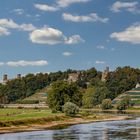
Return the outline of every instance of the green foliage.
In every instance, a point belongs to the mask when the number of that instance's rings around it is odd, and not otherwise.
[[[106,84],[110,92],[109,98],[113,99],[119,95],[119,94],[124,93],[124,92],[129,90],[135,87],[136,83],[140,82],[140,71],[139,69],[135,69],[127,66],[122,68],[120,67],[119,67],[113,72],[111,72],[107,80],[107,83]]]
[[[72,102],[79,106],[81,106],[82,95],[78,87],[75,83],[70,83],[70,84],[66,82],[62,81],[56,81],[58,82],[54,82],[52,85],[52,87],[49,93],[48,94],[47,102],[50,108],[53,109],[57,110],[58,111],[62,111],[62,106],[67,102]]]
[[[63,81],[67,79],[69,74],[78,72],[79,73],[79,77],[76,83],[77,85],[85,90],[86,90],[87,86],[89,89],[89,85],[91,85],[96,88],[96,89],[94,93],[95,97],[94,98],[95,99],[94,104],[98,104],[102,102],[102,100],[108,98],[112,100],[118,96],[118,95],[135,87],[136,83],[140,82],[140,69],[131,68],[126,66],[127,67],[120,68],[122,67],[118,67],[115,71],[110,72],[110,73],[106,82],[107,83],[102,83],[101,80],[101,72],[96,70],[95,68],[90,68],[92,69],[78,71],[69,69],[68,70],[63,72],[61,71],[56,72],[48,74],[44,74],[40,73],[35,75],[33,74],[29,74],[24,77],[17,79],[9,80],[6,85],[4,85],[0,84],[0,103],[6,103],[15,102],[16,100],[23,99],[29,96],[30,96],[36,92],[36,90],[39,90],[47,86],[48,86],[54,82],[59,81],[59,80]],[[64,102],[69,101],[69,93],[70,94],[72,94],[68,92],[68,94],[65,94],[65,101],[60,104],[64,104]],[[75,103],[77,99],[78,101],[79,95],[77,98],[77,93],[73,95],[76,96]],[[84,94],[88,99],[90,95],[87,95]],[[86,106],[91,107],[91,104]],[[59,103],[57,108],[62,108],[60,107],[59,107]],[[92,93],[91,92],[91,97],[93,97]],[[90,102],[88,103],[92,102],[93,98]],[[75,100],[71,99],[70,101]]]
[[[86,91],[83,95],[82,102],[84,108],[92,108],[95,104],[96,106],[95,101],[96,103],[95,98],[95,96],[94,98],[95,94],[95,88],[93,87],[89,87],[89,89],[88,87]]]
[[[107,98],[109,94],[109,90],[107,88],[104,84],[105,83],[100,82],[97,87],[91,87],[87,88],[86,92],[84,93],[82,103],[83,103],[83,107],[87,108],[91,108],[97,105],[102,103],[103,100]]]
[[[79,107],[75,104],[71,102],[66,102],[64,105],[63,110],[67,117],[68,116],[75,116],[79,111]]]
[[[96,104],[101,104],[104,99],[108,98],[108,96],[110,92],[107,87],[106,87],[104,83],[102,83],[96,87],[95,96],[94,98],[96,99]]]
[[[5,106],[0,104],[0,108],[5,108],[3,107]]]
[[[46,86],[48,85],[48,74],[44,74],[40,73],[41,74],[35,74],[37,75],[31,74],[29,74],[24,77],[17,79],[10,80],[4,85],[0,85],[0,103],[8,103],[16,101],[16,100],[25,98],[33,94],[34,94],[37,89],[41,89]]]
[[[16,101],[16,103],[21,104],[38,104],[39,102],[39,100],[35,99],[37,100],[20,100]]]
[[[126,110],[131,104],[131,100],[130,96],[125,96],[124,98],[117,103],[117,109],[120,110]]]
[[[102,102],[101,107],[103,110],[110,109],[112,108],[112,103],[111,99],[104,99]]]

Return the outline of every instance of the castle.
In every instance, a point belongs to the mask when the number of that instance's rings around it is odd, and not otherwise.
[[[7,74],[4,74],[3,77],[3,79],[1,83],[4,84],[5,84],[11,79],[9,79]],[[21,78],[21,74],[17,74],[16,78],[19,79]]]
[[[109,76],[109,67],[106,67],[106,68],[102,74],[102,76],[101,81],[105,82],[106,81],[108,76]]]
[[[75,82],[78,80],[80,73],[78,72],[74,73],[70,73],[68,76],[68,80],[66,81],[70,82],[68,83]]]

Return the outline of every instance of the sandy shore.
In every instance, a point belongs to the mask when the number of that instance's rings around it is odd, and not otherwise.
[[[18,126],[4,127],[0,127],[0,134],[9,133],[23,132],[38,131],[44,130],[57,129],[64,128],[71,125],[81,124],[94,122],[109,121],[123,120],[128,119],[128,116],[111,116],[113,117],[108,118],[110,117],[102,119],[89,119],[77,118],[73,118],[63,121],[55,121],[49,122],[42,124],[35,124],[23,126]]]

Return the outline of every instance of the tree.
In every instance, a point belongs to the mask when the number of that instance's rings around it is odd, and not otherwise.
[[[140,77],[139,79],[140,71],[139,69],[135,69],[128,66],[124,67],[119,67],[113,72],[111,72],[107,80],[107,83],[106,84],[108,88],[110,91],[110,98],[113,99],[119,95],[119,94],[124,93],[124,92],[129,90],[135,87],[136,83],[140,82]]]
[[[79,111],[79,107],[75,104],[71,102],[66,102],[63,107],[63,109],[64,113],[68,116],[75,116]]]
[[[103,85],[99,87],[96,87],[95,96],[94,98],[96,99],[96,104],[101,104],[103,100],[107,98],[109,94],[109,92],[108,88],[104,85]]]
[[[118,110],[126,110],[131,104],[131,100],[130,96],[126,96],[118,102],[117,107]]]
[[[62,81],[57,81],[53,83],[51,87],[51,90],[49,91],[47,101],[50,108],[54,110],[61,111],[62,111],[62,106],[67,102],[72,102],[79,106],[81,106],[82,102],[81,104],[82,99],[82,95],[78,86],[74,83],[70,83],[70,84],[66,82]]]
[[[103,110],[107,109],[111,109],[112,107],[112,103],[111,99],[104,99],[102,102],[101,107]]]
[[[94,96],[95,92],[95,87],[89,87],[89,89],[88,87],[86,91],[83,95],[82,101],[83,107],[88,108],[92,108],[96,105],[95,94]]]
[[[97,105],[102,103],[103,100],[107,98],[109,94],[109,90],[107,88],[104,84],[104,83],[101,82],[97,87],[91,87],[87,88],[87,89],[83,96],[83,102],[82,102],[84,107],[87,108],[91,108]]]

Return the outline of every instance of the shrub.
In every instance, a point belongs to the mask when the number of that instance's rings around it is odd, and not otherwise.
[[[0,104],[0,108],[4,108],[4,105]]]
[[[57,113],[57,110],[53,109],[52,108],[52,113]]]
[[[79,111],[79,107],[75,104],[71,102],[66,102],[68,103],[65,103],[63,108],[64,112],[67,116],[75,116]]]
[[[83,110],[81,112],[80,110],[80,114],[83,116],[87,116],[95,114],[90,110]]]
[[[25,107],[21,106],[16,107],[19,109],[23,109]]]
[[[131,104],[131,100],[130,96],[125,96],[123,99],[118,102],[117,107],[118,110],[126,110]]]
[[[102,102],[101,107],[103,110],[112,108],[112,103],[111,99],[104,99]]]
[[[15,103],[24,104],[39,104],[39,100],[30,100],[24,99],[26,100],[19,100]]]

